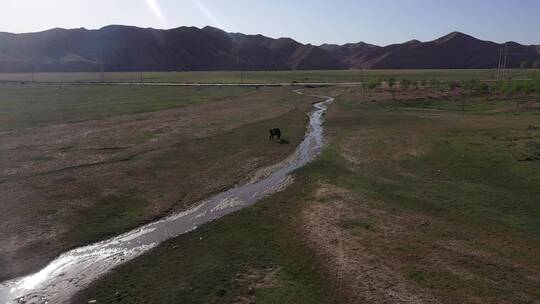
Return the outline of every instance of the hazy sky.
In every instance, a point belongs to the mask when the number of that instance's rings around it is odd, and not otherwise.
[[[526,44],[540,44],[540,0],[388,0],[384,1],[366,0],[168,0],[0,0],[0,31],[17,32],[28,32],[39,31],[55,27],[96,29],[109,24],[120,24],[159,28],[171,28],[181,26],[215,26],[231,32],[240,32],[250,34],[262,34],[272,37],[290,37],[304,43],[341,43],[362,41],[382,45],[417,39],[423,41],[431,40],[455,30],[464,32],[482,39],[503,42],[511,40]]]

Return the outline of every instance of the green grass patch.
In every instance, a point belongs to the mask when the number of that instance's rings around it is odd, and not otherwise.
[[[407,273],[407,277],[412,280],[416,282],[422,282],[426,280],[425,275],[422,271],[419,271],[415,270]]]
[[[339,220],[341,221],[337,224],[341,227],[348,230],[352,230],[354,232],[352,233],[357,232],[362,229],[363,230],[372,230],[375,224],[375,219],[371,218],[367,218],[369,219],[354,219],[356,220],[351,219]]]
[[[379,82],[385,79],[416,81],[429,84],[441,81],[449,81],[481,79],[485,80],[495,78],[497,73],[495,69],[431,69],[427,70],[335,70],[285,71],[230,71],[186,72],[142,72],[143,82],[172,82],[195,83],[254,83],[330,82]],[[101,72],[88,72],[86,73],[34,73],[33,80],[40,82],[101,82]],[[105,72],[104,82],[140,82],[140,72]],[[540,69],[508,69],[506,73],[508,79],[532,78],[540,74]],[[0,81],[21,81],[32,82],[32,73],[0,73]]]
[[[68,238],[74,239],[78,241],[89,241],[101,239],[110,235],[112,231],[124,231],[136,225],[142,224],[151,219],[149,216],[150,212],[149,207],[149,203],[134,196],[116,195],[108,195],[100,200],[90,209],[84,209],[78,212],[77,223],[73,224],[75,228],[70,231]]]
[[[429,117],[423,116],[421,111],[387,111],[387,103],[361,103],[346,97],[338,101],[345,113],[334,119],[329,119],[327,123],[330,132],[337,134],[334,145],[330,146],[321,158],[328,165],[321,169],[321,178],[360,194],[368,194],[394,208],[430,214],[464,224],[491,229],[509,231],[535,237],[540,236],[540,163],[537,159],[540,147],[540,134],[534,123],[528,127],[519,122],[522,118],[507,113],[495,116],[484,126],[468,123],[466,119],[474,120],[475,115],[482,115],[488,111],[508,105],[506,101],[500,100],[489,101],[478,99],[467,100],[469,106],[463,116],[452,114],[441,120],[437,115]],[[381,141],[370,142],[370,147],[380,151],[380,159],[351,166],[340,154],[338,146],[349,139],[349,135],[360,129],[374,130]],[[421,138],[419,144],[427,153],[416,156],[403,155],[398,161],[385,155],[386,140],[390,138],[404,138],[408,137]],[[459,101],[432,101],[432,107],[442,110],[441,115],[458,110]],[[400,140],[393,140],[391,150],[410,149],[406,146],[400,147]],[[457,119],[464,125],[447,128],[445,124]],[[404,110],[415,105],[395,105],[395,109]],[[527,112],[521,116],[531,121],[533,113]],[[488,107],[484,102],[491,103]]]
[[[197,201],[189,201],[192,190],[202,186],[196,183],[208,183],[208,177],[201,178],[201,171],[205,170],[203,176],[218,176],[211,181],[226,181],[223,187],[232,187],[246,177],[243,173],[246,169],[238,166],[237,162],[258,158],[277,161],[276,156],[285,157],[293,151],[303,138],[307,118],[304,112],[297,109],[275,118],[247,124],[222,134],[208,137],[183,140],[144,160],[144,165],[138,163],[139,157],[135,156],[120,160],[127,163],[129,176],[147,176],[164,184],[173,182],[177,196],[174,201],[164,203],[171,208],[180,203],[193,204]],[[95,205],[78,210],[67,236],[76,243],[87,243],[108,237],[138,226],[151,220],[156,216],[151,208],[151,202],[142,198],[146,196],[127,178],[125,184],[115,189],[113,194],[99,198]],[[283,130],[283,137],[289,140],[290,144],[277,144],[269,143],[266,133],[269,128],[278,124]],[[153,190],[159,196],[167,196],[171,188],[157,187]]]
[[[243,297],[255,295],[258,303],[335,303],[330,285],[317,270],[314,258],[307,246],[295,231],[293,218],[298,216],[315,186],[313,180],[300,177],[293,186],[285,192],[273,196],[252,207],[241,211],[204,226],[192,233],[184,235],[163,244],[144,256],[117,269],[79,296],[85,302],[90,299],[96,299],[99,303],[233,303]],[[277,275],[271,283],[266,286],[254,287],[255,282],[250,282],[246,275],[253,272],[264,274],[273,270],[278,269]]]
[[[27,85],[1,84],[0,89],[0,131],[14,129],[84,121],[95,119],[101,119],[113,116],[149,112],[187,106],[208,101],[217,101],[258,92],[253,88],[227,87],[203,87],[199,88],[187,87],[151,87],[87,85],[81,86]]]
[[[465,269],[465,275],[457,274],[431,261],[424,268],[420,262],[434,250],[437,241],[448,241],[496,234],[527,240],[535,247],[540,230],[540,207],[538,203],[540,184],[540,162],[522,159],[524,155],[535,155],[536,129],[523,127],[522,119],[531,119],[531,112],[519,117],[506,114],[496,115],[484,125],[468,122],[478,117],[486,118],[485,113],[506,106],[503,101],[484,107],[475,99],[463,114],[448,101],[435,106],[445,118],[421,116],[412,106],[401,106],[395,111],[389,111],[386,104],[363,103],[345,97],[338,100],[339,113],[327,117],[326,128],[332,139],[319,159],[297,172],[295,183],[286,190],[251,207],[202,227],[198,230],[167,242],[141,258],[120,267],[80,295],[81,300],[97,299],[99,303],[125,303],[148,302],[171,303],[232,303],[245,296],[254,296],[258,303],[325,303],[340,302],[328,277],[317,268],[318,263],[294,223],[309,203],[316,201],[314,191],[319,183],[329,183],[377,201],[377,207],[397,216],[415,215],[449,225],[443,229],[436,224],[418,223],[419,229],[411,228],[411,234],[391,244],[377,239],[366,241],[384,246],[376,249],[399,254],[405,261],[400,267],[405,278],[451,303],[461,300],[463,295],[472,296],[487,302],[502,299],[510,301],[517,295],[523,295],[517,302],[525,302],[536,294],[530,282],[524,284],[512,278],[513,268],[506,266],[498,267],[472,255],[450,252],[445,259]],[[381,150],[382,157],[358,164],[350,162],[342,156],[342,145],[360,130],[372,130],[379,141],[372,144]],[[408,137],[415,137],[414,146],[425,148],[423,155],[394,157],[384,149],[386,139]],[[250,290],[250,283],[243,278],[246,273],[255,272],[266,273],[270,269],[279,269],[273,285]],[[367,219],[339,221],[340,228],[361,231],[370,230],[380,222],[374,216]],[[533,266],[536,260],[524,254],[508,257],[520,262],[527,259]],[[393,140],[397,148],[408,149],[406,141]],[[471,241],[471,246],[486,250],[490,246]],[[502,251],[497,242],[492,249]]]

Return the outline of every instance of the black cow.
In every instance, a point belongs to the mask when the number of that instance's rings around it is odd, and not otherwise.
[[[276,138],[279,140],[281,140],[281,130],[278,128],[273,128],[269,130],[269,140],[272,140]]]

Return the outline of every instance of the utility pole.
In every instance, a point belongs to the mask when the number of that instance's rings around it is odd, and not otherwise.
[[[503,71],[503,78],[505,77],[506,71],[507,62],[508,50],[508,46],[505,42],[505,52],[504,56]]]
[[[502,58],[502,48],[499,48],[499,58],[497,70],[497,75],[496,80],[499,81],[500,77],[501,70]]]
[[[32,83],[35,82],[35,78],[34,74],[35,70],[35,66],[33,62],[31,65],[31,74],[30,72],[31,76],[30,74],[31,78],[31,81]]]
[[[143,73],[141,70],[139,73],[139,77],[140,83],[143,83]]]
[[[239,53],[236,57],[237,64],[237,68],[241,69],[240,70],[240,84],[243,84],[243,80],[244,76],[243,74],[244,72],[241,62]]]
[[[365,87],[364,80],[364,70],[362,66],[361,69],[361,86],[362,90],[361,95],[364,96]]]
[[[105,82],[104,70],[103,63],[101,63],[100,68],[100,82],[103,83]]]
[[[103,83],[104,83],[105,79],[104,72],[104,57],[103,52],[101,52],[100,69],[100,82]]]

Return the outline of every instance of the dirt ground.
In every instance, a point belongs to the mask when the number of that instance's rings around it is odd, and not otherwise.
[[[305,113],[310,107],[310,103],[288,90],[274,89],[239,97],[185,107],[154,112],[115,116],[106,119],[12,130],[1,133],[0,194],[2,211],[0,215],[0,281],[33,271],[67,249],[116,234],[173,211],[181,210],[211,194],[245,180],[258,169],[284,159],[302,138],[307,120]],[[280,125],[285,130],[289,145],[270,144],[267,139],[267,128]]]
[[[401,278],[400,264],[396,257],[381,254],[372,250],[370,240],[376,237],[380,238],[389,243],[394,239],[398,239],[409,233],[407,229],[410,224],[425,222],[423,219],[398,217],[372,207],[366,202],[367,198],[355,198],[353,194],[343,189],[330,185],[320,185],[315,197],[325,203],[315,203],[303,213],[304,228],[309,240],[317,249],[323,258],[323,263],[330,269],[330,273],[335,279],[339,294],[350,303],[439,303],[431,293]],[[379,223],[375,229],[369,220],[374,217],[384,220],[384,224]]]
[[[378,89],[364,94],[357,88],[316,89],[317,94],[337,96],[324,118],[326,148],[318,159],[294,173],[294,182],[288,188],[250,207],[167,242],[145,255],[112,271],[79,295],[80,304],[94,298],[100,303],[347,303],[540,303],[540,259],[538,191],[540,183],[540,122],[536,104],[516,109],[514,101],[482,96],[462,96],[463,92],[407,91],[396,95]]]
[[[402,214],[386,210],[382,203],[374,202],[364,197],[358,197],[348,191],[329,185],[321,185],[317,193],[317,198],[321,202],[316,202],[303,213],[304,230],[307,238],[317,251],[326,270],[335,282],[339,295],[349,303],[518,303],[530,301],[532,295],[523,290],[540,284],[537,266],[524,262],[516,262],[496,250],[480,250],[473,247],[474,243],[489,244],[494,247],[511,246],[512,250],[539,250],[522,239],[499,239],[493,236],[475,233],[462,237],[459,229],[444,221],[436,221],[433,217],[411,214]],[[501,298],[479,297],[473,285],[467,287],[467,281],[480,280],[495,292],[499,290],[513,291]],[[435,273],[440,271],[448,272],[453,278],[438,278],[442,280],[454,280],[458,282],[446,282],[447,286],[440,286],[440,282],[429,282],[425,273]],[[470,269],[473,263],[496,268],[494,273],[488,272],[483,276],[476,273],[477,269]],[[401,247],[405,245],[409,246],[417,252],[411,252]]]
[[[526,215],[538,212],[537,202],[526,198],[537,191],[527,187],[539,181],[530,171],[537,163],[521,156],[527,143],[540,140],[537,126],[540,122],[534,114],[534,105],[528,108],[532,112],[516,117],[522,111],[512,108],[512,115],[492,115],[495,111],[487,110],[481,115],[432,109],[405,111],[384,92],[372,94],[366,100],[357,92],[336,91],[345,104],[330,109],[328,121],[333,161],[348,170],[319,184],[312,200],[303,211],[300,231],[319,257],[325,273],[332,279],[339,296],[347,303],[540,303],[539,287],[540,283],[540,248],[537,237],[535,219]],[[505,193],[504,186],[490,186],[509,182],[509,176],[504,174],[507,165],[522,178],[511,182],[519,196]],[[397,98],[415,108],[414,102],[426,99],[447,99],[443,95],[429,97],[410,92]],[[464,159],[473,155],[479,158],[468,166],[450,162],[444,157]],[[507,195],[511,200],[500,214],[493,211]],[[508,208],[529,208],[523,214],[508,214]],[[385,104],[372,109],[362,105],[371,103],[373,98]],[[480,220],[474,208],[483,208],[486,217]],[[456,152],[450,149],[440,150],[439,145],[455,145]],[[509,105],[499,107],[509,112]],[[523,159],[531,165],[523,165]]]

